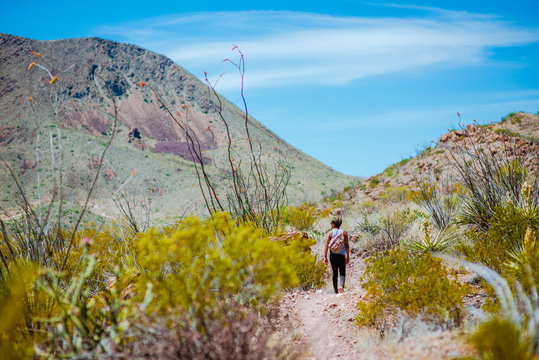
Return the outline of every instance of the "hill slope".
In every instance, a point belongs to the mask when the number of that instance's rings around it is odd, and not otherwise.
[[[155,216],[160,219],[170,219],[184,212],[202,212],[202,204],[193,167],[183,131],[159,104],[149,87],[155,89],[173,113],[180,112],[187,120],[200,142],[205,161],[212,169],[222,163],[227,143],[226,130],[215,109],[215,98],[209,98],[207,86],[167,58],[139,47],[95,38],[89,38],[49,41],[37,41],[0,33],[0,140],[0,156],[11,165],[34,201],[43,201],[51,197],[50,186],[61,170],[66,187],[65,199],[77,208],[83,201],[103,149],[112,132],[113,107],[97,74],[105,79],[118,104],[120,122],[117,134],[105,159],[102,175],[91,208],[94,213],[114,218],[114,207],[109,196],[136,170],[136,174],[127,187],[134,195],[153,198]],[[292,170],[289,198],[292,203],[318,200],[328,193],[349,185],[354,178],[340,174],[288,144],[253,118],[249,118],[251,136],[266,152],[284,157]],[[247,150],[244,128],[245,113],[221,97],[223,103],[222,114],[227,120],[238,152]],[[14,205],[14,184],[4,167],[0,173],[2,190],[5,195],[0,201],[4,210]],[[143,80],[147,87],[137,86]]]
[[[358,186],[348,197],[355,202],[367,200],[377,200],[384,191],[388,188],[403,186],[411,188],[417,180],[434,182],[451,183],[455,179],[452,155],[459,156],[463,151],[488,148],[492,153],[506,154],[511,157],[515,156],[522,159],[526,168],[530,171],[535,173],[539,172],[539,115],[517,112],[519,113],[510,114],[500,122],[484,126],[471,124],[462,129],[448,132],[440,137],[437,143],[428,147],[420,154],[415,157],[403,160],[391,166],[380,174],[371,177]]]

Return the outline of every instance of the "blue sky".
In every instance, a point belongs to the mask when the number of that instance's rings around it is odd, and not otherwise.
[[[232,67],[221,60],[233,57],[232,44],[238,44],[246,58],[246,94],[250,113],[291,144],[338,170],[350,175],[369,176],[404,158],[412,155],[458,123],[457,112],[461,113],[464,123],[498,121],[502,115],[521,110],[536,113],[539,109],[539,1],[395,1],[388,3],[358,1],[304,2],[277,1],[267,2],[156,2],[143,1],[39,2],[30,0],[21,3],[1,1],[0,32],[43,40],[93,36],[136,44],[168,56],[200,79],[207,70],[210,80],[225,72],[216,89],[239,105],[239,80]]]

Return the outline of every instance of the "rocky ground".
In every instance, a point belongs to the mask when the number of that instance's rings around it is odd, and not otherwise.
[[[539,168],[539,115],[523,113],[512,114],[499,123],[488,125],[469,124],[458,130],[450,131],[442,135],[437,142],[433,142],[415,157],[403,160],[389,167],[383,172],[367,179],[351,193],[346,196],[353,203],[357,204],[367,201],[376,201],[387,188],[404,186],[410,189],[416,187],[417,180],[449,184],[453,183],[458,179],[455,175],[454,158],[464,160],[477,151],[489,151],[493,156],[497,154],[511,158],[520,158],[529,172],[537,172]]]
[[[326,286],[319,290],[299,291],[290,292],[284,295],[280,304],[281,321],[289,324],[289,328],[294,330],[297,341],[301,341],[307,350],[307,359],[363,359],[367,360],[406,359],[414,360],[421,359],[450,359],[470,355],[470,350],[463,340],[462,333],[463,329],[451,330],[433,329],[421,322],[408,321],[404,326],[401,322],[394,324],[394,329],[381,339],[377,329],[359,328],[354,324],[357,313],[356,303],[365,295],[360,279],[364,269],[364,261],[358,254],[352,258],[347,270],[347,288],[343,294],[335,295],[329,277]],[[467,301],[470,307],[477,306],[477,296],[471,296]],[[322,248],[319,243],[312,249],[322,255]],[[402,336],[403,328],[406,334]]]

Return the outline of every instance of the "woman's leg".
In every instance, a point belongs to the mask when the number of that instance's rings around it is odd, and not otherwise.
[[[335,293],[338,293],[338,271],[339,267],[337,255],[338,254],[330,253],[330,261],[332,269],[332,277],[333,285]]]
[[[338,270],[339,268],[340,278],[340,282],[341,288],[343,288],[344,289],[346,273],[346,257],[343,255],[339,255]]]

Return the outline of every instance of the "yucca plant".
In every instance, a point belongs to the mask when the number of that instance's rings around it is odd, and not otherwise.
[[[534,356],[539,355],[539,297],[533,279],[530,279],[531,285],[529,291],[524,291],[519,281],[514,281],[514,292],[510,286],[508,280],[493,270],[481,264],[467,262],[444,254],[443,258],[450,258],[456,263],[478,274],[493,288],[500,305],[501,312],[495,317],[489,319],[477,328],[475,334],[471,335],[470,342],[479,351],[482,359],[530,359]],[[484,336],[500,335],[501,330],[505,335],[496,337],[496,341],[486,340]],[[531,271],[528,271],[528,277],[532,278]]]
[[[465,187],[463,206],[458,220],[459,224],[470,225],[486,233],[491,224],[491,219],[496,215],[496,209],[509,203],[521,208],[527,204],[535,207],[539,205],[539,177],[532,179],[523,164],[523,160],[517,157],[506,154],[498,156],[493,154],[489,149],[480,149],[474,148],[473,150],[463,149],[451,153],[454,167],[461,183]],[[522,190],[523,186],[527,181],[529,188],[528,200],[525,200]]]
[[[445,195],[440,191],[440,187],[436,185],[432,185],[428,182],[418,181],[419,191],[413,193],[412,198],[431,218],[435,226],[440,230],[446,229],[448,227],[452,224],[453,220],[459,209],[460,205],[460,199],[457,193],[456,186],[449,186],[449,194]]]
[[[445,252],[451,249],[455,243],[458,237],[458,233],[456,232],[455,228],[449,227],[442,230],[437,230],[433,231],[432,226],[429,221],[424,221],[422,224],[422,236],[412,239],[408,244],[409,249],[414,252],[422,253],[427,252]]]
[[[374,236],[378,234],[380,230],[380,227],[377,221],[370,218],[368,214],[364,211],[361,216],[361,220],[359,221],[357,225],[360,231],[361,231],[370,235]]]

